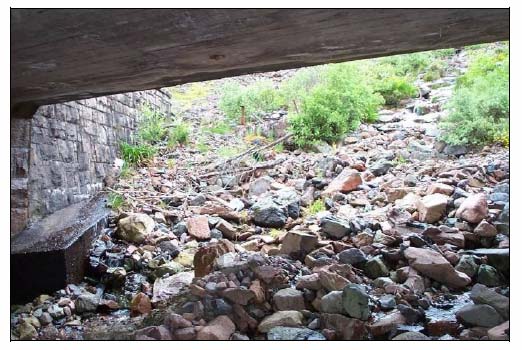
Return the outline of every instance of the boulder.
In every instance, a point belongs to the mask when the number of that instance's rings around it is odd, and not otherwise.
[[[364,321],[368,319],[370,314],[369,303],[369,296],[361,285],[355,284],[350,283],[344,287],[342,294],[342,303],[344,310],[348,316],[355,318],[360,319]]]
[[[321,219],[320,224],[323,232],[328,236],[334,238],[342,238],[350,233],[351,231],[350,225],[348,221],[331,216],[326,216]]]
[[[482,220],[476,227],[473,232],[479,236],[482,237],[494,237],[497,235],[497,231],[495,227],[495,226],[484,220]]]
[[[191,236],[198,240],[205,240],[210,239],[210,230],[208,221],[208,217],[203,215],[199,215],[190,218],[186,220],[187,229],[190,236]]]
[[[499,275],[497,271],[494,267],[484,264],[481,264],[478,269],[477,276],[477,282],[486,286],[491,287],[499,286],[501,284],[501,280]]]
[[[376,256],[366,262],[364,269],[365,273],[371,278],[374,279],[380,277],[385,277],[389,276],[389,271],[388,269],[382,260],[380,256]]]
[[[407,258],[411,267],[423,274],[450,287],[461,288],[469,284],[472,280],[465,274],[455,270],[451,264],[439,253],[433,250],[420,248],[409,247],[404,252],[405,257]]]
[[[252,196],[259,196],[266,192],[270,190],[270,186],[271,184],[274,180],[272,178],[265,176],[267,177],[262,177],[255,180],[249,184],[249,195]]]
[[[222,315],[217,317],[206,325],[202,329],[198,331],[196,339],[199,340],[228,340],[236,328],[235,325],[229,317],[225,315]]]
[[[75,309],[77,313],[93,312],[97,309],[100,299],[100,297],[94,294],[90,293],[84,293],[80,295],[79,295],[75,302]]]
[[[256,225],[263,227],[276,228],[282,228],[286,224],[287,218],[287,213],[283,207],[274,202],[272,198],[267,197],[259,200],[252,206],[253,214],[253,219]]]
[[[303,293],[297,289],[291,288],[280,289],[277,293],[275,293],[273,297],[273,301],[277,310],[304,310],[305,308]]]
[[[223,297],[233,302],[237,303],[241,305],[247,305],[251,299],[252,299],[256,296],[252,290],[242,287],[238,288],[228,288],[223,291]]]
[[[130,308],[132,313],[135,315],[147,314],[151,311],[152,307],[150,300],[150,298],[145,294],[141,292],[134,296],[130,304]]]
[[[478,223],[487,217],[488,211],[487,202],[487,198],[485,194],[481,193],[479,194],[473,195],[466,198],[459,207],[456,212],[456,217],[466,221],[470,223]]]
[[[369,171],[375,176],[381,176],[386,174],[393,165],[393,163],[387,159],[383,158],[384,159],[380,159],[374,163],[369,167]]]
[[[320,306],[321,312],[327,313],[338,314],[344,314],[344,309],[342,301],[343,299],[343,291],[332,291],[325,295],[321,299]]]
[[[267,337],[268,340],[327,340],[321,333],[307,328],[287,327],[282,327],[278,326],[273,328],[268,332]]]
[[[507,321],[499,325],[488,330],[487,334],[490,341],[491,340],[509,340],[509,321]]]
[[[303,232],[295,231],[289,231],[285,236],[283,240],[281,245],[280,254],[285,254],[295,259],[302,259],[309,253],[316,248],[318,242],[318,238],[316,235]]]
[[[350,248],[342,251],[337,255],[340,262],[344,264],[348,264],[353,265],[355,266],[366,262],[367,260],[366,256],[365,255],[360,249],[354,248]]]
[[[278,311],[272,314],[267,316],[259,323],[258,327],[258,331],[262,333],[267,333],[273,328],[278,326],[297,327],[302,326],[303,320],[304,318],[301,312],[292,310],[287,310],[285,311]]]
[[[186,286],[187,287],[191,282],[194,277],[194,272],[190,271],[191,272],[181,272],[169,277],[165,278],[159,278],[155,280],[153,288],[153,294],[152,303],[156,303],[158,302],[165,301],[180,294]]]
[[[323,192],[323,194],[328,195],[337,192],[347,193],[356,189],[360,185],[362,184],[362,179],[358,171],[350,168],[344,168],[342,172],[333,180]]]
[[[391,339],[394,340],[405,340],[410,341],[415,340],[413,341],[425,340],[429,340],[431,339],[427,336],[419,332],[413,331],[409,331],[400,334]]]
[[[498,293],[482,284],[475,284],[471,290],[470,297],[475,304],[485,304],[490,306],[494,308],[503,318],[507,319],[509,316],[509,298]]]
[[[118,225],[117,236],[121,239],[131,242],[138,243],[142,243],[145,239],[153,230],[155,225],[155,221],[149,216],[145,214],[139,213],[132,213],[118,221]]]
[[[476,305],[470,304],[463,307],[456,312],[456,316],[458,321],[465,325],[472,326],[484,327],[488,328],[496,326],[503,322],[502,318],[494,308],[488,305],[482,304]]]
[[[427,193],[429,195],[438,193],[450,196],[452,195],[454,191],[454,187],[443,183],[434,183],[429,186]]]
[[[341,340],[360,340],[367,339],[368,334],[366,329],[365,322],[354,318],[350,318],[339,314],[321,313],[320,317],[321,325],[321,329],[330,329],[335,331],[336,339]]]
[[[445,195],[438,193],[434,193],[436,194],[427,195],[417,202],[417,209],[419,216],[419,221],[430,223],[434,223],[441,219],[445,213],[449,197]]]

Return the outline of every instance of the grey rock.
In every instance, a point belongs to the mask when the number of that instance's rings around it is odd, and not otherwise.
[[[268,332],[267,337],[268,340],[327,340],[321,333],[307,328],[287,327],[278,326],[273,328]]]
[[[344,264],[357,265],[364,263],[368,260],[367,259],[365,255],[360,249],[354,248],[350,248],[340,252],[338,255],[339,261]]]
[[[254,216],[254,223],[262,227],[279,228],[283,227],[286,223],[287,219],[287,215],[282,207],[278,205],[270,198],[263,198],[255,203],[252,207],[253,212]]]
[[[393,163],[385,159],[379,159],[379,160],[372,164],[369,168],[370,172],[374,175],[377,176],[381,176],[386,174],[393,165]]]
[[[258,196],[270,190],[270,186],[273,181],[275,181],[271,178],[266,176],[257,179],[250,183],[249,188],[249,195],[252,196]]]
[[[409,341],[422,340],[429,340],[431,339],[427,336],[419,332],[413,331],[407,331],[409,332],[402,333],[391,339],[394,340],[399,340],[403,341],[405,340]]]
[[[494,308],[503,318],[508,319],[509,317],[509,298],[498,293],[482,284],[475,284],[471,290],[470,297],[475,304],[485,304],[490,306]]]
[[[349,316],[355,318],[363,320],[367,320],[370,314],[369,303],[369,297],[361,285],[355,284],[350,283],[343,288],[342,297],[342,304],[345,311]]]
[[[367,262],[364,269],[366,274],[370,277],[372,278],[385,277],[389,276],[389,271],[388,269],[382,260],[379,256],[377,256],[367,261]]]
[[[379,298],[379,302],[381,309],[385,310],[385,311],[394,309],[397,305],[396,303],[395,296],[388,294],[386,294]]]
[[[478,265],[472,255],[463,255],[460,259],[458,263],[455,268],[457,271],[462,272],[469,276],[471,279],[475,276],[478,271],[479,266]]]
[[[343,291],[332,291],[325,295],[321,299],[321,312],[339,314],[344,314],[344,309],[342,301],[343,301]]]
[[[96,310],[98,306],[100,298],[97,295],[89,293],[85,293],[80,295],[77,299],[75,303],[76,312],[81,313],[88,312],[92,312]]]
[[[494,308],[488,305],[483,304],[477,305],[470,304],[463,307],[456,312],[457,320],[462,323],[466,325],[491,328],[500,324],[504,321],[502,318]]]
[[[477,274],[477,282],[481,284],[483,284],[489,287],[492,287],[497,286],[501,284],[501,280],[499,275],[497,271],[494,267],[484,264],[483,264],[479,266]]]
[[[335,238],[341,238],[347,235],[351,232],[350,223],[344,220],[330,216],[323,217],[320,222],[320,225],[324,233],[329,236]]]

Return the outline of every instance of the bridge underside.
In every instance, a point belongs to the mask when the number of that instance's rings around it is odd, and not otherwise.
[[[267,71],[410,52],[436,49],[509,39],[509,9],[287,9],[283,10],[271,9],[161,9],[86,9],[12,9],[11,14],[11,100],[12,116],[23,117],[31,116],[37,106],[118,93],[149,89],[254,72]]]

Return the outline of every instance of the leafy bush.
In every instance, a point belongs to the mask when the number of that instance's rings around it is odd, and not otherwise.
[[[310,93],[314,87],[324,81],[324,77],[327,66],[318,66],[314,67],[310,67],[299,70],[294,76],[283,83],[280,89],[281,98],[285,106],[291,111],[295,113],[300,112],[296,109],[296,105],[299,110],[299,107],[302,102]]]
[[[185,144],[188,142],[188,138],[190,133],[190,129],[188,125],[184,123],[179,123],[171,128],[169,131],[168,136],[168,145],[169,147],[173,147],[177,145],[178,144]]]
[[[449,103],[450,114],[440,124],[444,132],[442,139],[450,144],[459,145],[482,145],[500,141],[504,144],[509,144],[508,132],[509,128],[509,55],[487,52],[483,52],[475,58],[468,70],[459,80],[453,96]]]
[[[349,64],[330,65],[325,74],[325,80],[314,88],[302,101],[302,111],[291,118],[290,122],[296,144],[301,147],[307,147],[316,142],[323,141],[330,143],[336,142],[349,131],[357,127],[361,121],[371,121],[376,119],[378,107],[384,102],[381,97],[373,93],[369,85],[365,84],[363,78],[354,66]]]
[[[413,97],[417,94],[417,90],[407,79],[403,77],[391,76],[380,81],[375,87],[375,91],[381,95],[384,99],[386,105],[394,106],[398,105],[400,101],[406,98]]]
[[[150,143],[156,143],[162,140],[165,136],[167,131],[165,127],[166,119],[164,115],[158,111],[152,109],[148,104],[144,104],[141,108],[141,117],[138,121],[137,133],[139,140],[144,141]]]
[[[314,215],[322,211],[326,211],[327,210],[324,202],[322,199],[316,199],[306,210],[306,214],[309,216]]]
[[[138,164],[154,156],[156,152],[156,148],[150,145],[144,143],[137,145],[132,145],[124,142],[120,144],[120,149],[122,154],[122,158],[129,164]]]
[[[109,207],[117,211],[118,210],[126,205],[127,205],[126,201],[124,197],[118,194],[114,193],[109,193],[108,196],[107,203],[108,207]]]
[[[241,106],[245,106],[245,116],[249,119],[261,113],[268,113],[278,109],[281,105],[281,99],[273,84],[268,80],[261,80],[247,87],[243,87],[237,83],[231,83],[225,84],[222,88],[222,94],[219,106],[225,115],[230,119],[237,120],[241,117]]]

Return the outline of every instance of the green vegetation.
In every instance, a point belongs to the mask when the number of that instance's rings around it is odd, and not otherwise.
[[[165,127],[166,119],[164,115],[158,111],[152,109],[149,104],[143,104],[140,110],[141,117],[138,122],[137,134],[139,141],[146,142],[150,144],[155,144],[162,140],[165,136],[167,131]]]
[[[306,210],[306,212],[307,216],[311,216],[316,214],[322,211],[324,211],[327,209],[323,200],[319,198],[320,199],[316,199]]]
[[[302,101],[302,110],[291,118],[290,122],[296,144],[301,147],[307,147],[317,142],[322,141],[332,143],[337,141],[348,132],[356,128],[361,121],[368,122],[375,120],[379,106],[383,103],[382,97],[374,93],[369,85],[364,83],[365,80],[355,66],[351,64],[338,64],[329,66],[325,72],[323,81],[313,89]]]
[[[218,147],[217,154],[220,156],[224,158],[227,158],[232,157],[240,153],[242,150],[235,147],[223,146],[219,148]]]
[[[217,124],[210,126],[206,126],[202,127],[202,130],[213,134],[217,134],[224,135],[230,133],[232,130],[231,125],[225,122],[218,122]]]
[[[375,91],[381,95],[384,99],[386,105],[393,106],[397,106],[401,100],[411,97],[413,97],[417,94],[417,90],[405,77],[391,76],[383,79],[377,84],[375,86]]]
[[[125,179],[129,178],[133,176],[135,172],[133,167],[129,165],[129,163],[125,161],[121,169],[120,176],[121,178]]]
[[[192,83],[181,86],[172,87],[169,89],[173,99],[180,107],[182,111],[190,109],[193,104],[197,101],[206,98],[212,89],[212,84],[209,82],[199,82],[197,83]]]
[[[280,97],[271,81],[267,80],[261,80],[253,84],[245,87],[237,83],[231,83],[225,84],[222,88],[222,95],[219,106],[225,115],[232,120],[237,121],[240,119],[242,112],[241,107],[244,106],[246,119],[250,120],[260,113],[265,112],[270,112],[278,109],[281,105],[281,101]]]
[[[155,155],[156,151],[155,147],[144,143],[137,145],[132,145],[125,142],[120,144],[120,150],[122,154],[122,158],[123,158],[125,162],[131,165],[139,164],[146,160],[151,158]]]
[[[107,203],[108,207],[109,207],[116,211],[122,208],[127,204],[125,198],[122,196],[116,193],[109,193],[108,195],[108,199]]]
[[[186,144],[188,141],[190,130],[189,126],[185,123],[180,123],[176,125],[172,127],[171,127],[168,133],[168,141],[167,143],[168,147],[174,147],[179,144]]]
[[[210,148],[209,147],[207,143],[203,140],[199,140],[197,144],[195,146],[198,151],[203,154],[208,152]]]
[[[468,71],[459,78],[454,94],[448,105],[450,113],[440,124],[441,128],[445,131],[441,138],[449,144],[478,146],[500,141],[503,145],[509,145],[509,54],[506,47],[492,50],[487,48],[476,51]]]

